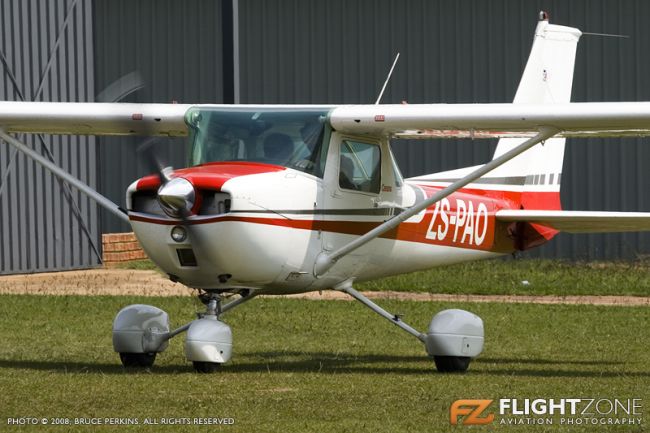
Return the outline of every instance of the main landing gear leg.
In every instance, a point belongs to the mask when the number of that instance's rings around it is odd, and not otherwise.
[[[255,297],[255,291],[246,291],[240,298],[223,305],[220,293],[210,292],[199,297],[206,305],[206,312],[199,314],[197,319],[170,332],[168,314],[161,309],[147,305],[130,305],[121,310],[116,316],[113,326],[113,342],[114,350],[119,353],[122,364],[126,367],[152,367],[157,353],[166,350],[170,339],[183,332],[187,332],[185,347],[187,359],[192,362],[197,372],[208,373],[216,371],[219,366],[230,359],[232,352],[232,333],[229,326],[220,320],[220,315]]]
[[[453,309],[441,311],[433,317],[426,334],[418,331],[401,320],[399,316],[390,313],[376,304],[352,287],[351,281],[347,281],[334,288],[346,293],[392,323],[415,337],[423,343],[429,356],[433,358],[438,372],[462,372],[466,371],[471,360],[480,354],[483,347],[484,335],[483,322],[478,316],[463,310]]]

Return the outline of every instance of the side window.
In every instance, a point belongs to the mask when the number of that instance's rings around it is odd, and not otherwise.
[[[381,154],[380,147],[376,144],[372,144],[347,140],[342,142],[340,152],[340,159],[339,186],[343,189],[374,193],[378,194],[380,190],[381,178]]]

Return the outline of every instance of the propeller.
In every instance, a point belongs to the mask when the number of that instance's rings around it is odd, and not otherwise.
[[[190,215],[196,201],[196,193],[193,184],[189,181],[183,178],[170,176],[173,172],[173,168],[162,161],[154,150],[155,146],[158,142],[158,137],[153,137],[148,139],[136,148],[136,153],[142,155],[145,162],[150,171],[158,175],[160,182],[160,186],[157,192],[158,202],[165,213],[172,218],[177,218],[184,220]]]
[[[120,77],[105,88],[100,93],[96,95],[95,100],[97,102],[117,102],[124,99],[129,95],[145,87],[144,79],[139,71],[135,70]]]
[[[199,257],[210,260],[205,254],[209,253],[210,249],[206,248],[190,219],[198,197],[193,185],[190,181],[179,177],[172,177],[173,168],[163,161],[156,149],[161,143],[161,138],[154,135],[155,131],[149,131],[144,130],[143,135],[148,137],[136,147],[136,157],[143,162],[149,173],[156,173],[160,181],[160,186],[157,192],[157,199],[162,209],[169,217],[180,220],[180,224],[172,229],[172,237],[180,243],[187,239],[191,245],[196,261],[200,260]],[[142,74],[136,70],[122,76],[108,86],[95,97],[97,102],[116,102],[141,89],[146,87]]]
[[[136,157],[144,163],[149,173],[156,173],[160,181],[160,186],[157,192],[157,199],[162,209],[168,216],[180,220],[180,224],[172,229],[171,235],[179,243],[189,239],[195,258],[204,257],[210,250],[201,244],[201,236],[197,233],[189,219],[198,197],[193,185],[187,179],[172,177],[173,168],[163,161],[156,149],[161,143],[160,137],[155,136],[155,131],[145,129],[142,134],[147,137],[136,148]],[[131,94],[145,87],[145,81],[140,72],[136,70],[122,76],[113,82],[95,97],[96,102],[116,102],[122,100]]]
[[[160,181],[160,185],[157,191],[157,199],[162,209],[169,217],[180,220],[180,225],[172,229],[172,236],[178,243],[188,239],[195,254],[195,258],[198,263],[198,257],[204,257],[210,251],[204,247],[201,237],[196,231],[190,220],[192,213],[198,198],[193,184],[187,179],[180,177],[172,177],[173,168],[162,161],[155,149],[160,140],[157,136],[146,140],[137,147],[136,152],[142,159],[150,171],[157,174]]]

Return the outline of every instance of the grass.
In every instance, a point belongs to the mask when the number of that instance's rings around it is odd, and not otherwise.
[[[649,308],[511,304],[464,304],[459,306],[479,314],[486,321],[486,350],[465,375],[438,375],[418,342],[355,302],[278,299],[256,299],[223,317],[234,329],[235,354],[232,361],[214,376],[196,375],[184,357],[181,339],[173,340],[151,371],[124,371],[111,347],[110,327],[114,314],[126,304],[142,302],[157,305],[169,312],[175,326],[190,320],[200,307],[192,298],[158,298],[0,295],[0,431],[180,431],[178,427],[134,427],[130,426],[70,427],[42,426],[15,428],[6,425],[6,417],[134,417],[139,418],[234,417],[234,426],[182,426],[182,431],[344,432],[492,431],[495,427],[450,427],[448,420],[449,405],[458,398],[560,398],[564,397],[641,398],[646,408],[650,395]],[[457,305],[440,303],[386,301],[381,304],[405,315],[406,321],[423,330],[434,312]],[[535,426],[534,432],[558,431],[586,432],[592,427]],[[497,426],[499,431],[528,431],[529,427]],[[617,428],[612,431],[637,432],[648,426]]]
[[[537,259],[511,260],[489,260],[464,263],[425,271],[391,277],[358,285],[360,290],[388,290],[441,293],[526,295],[617,295],[650,296],[650,260],[627,262],[575,262]]]
[[[509,259],[470,262],[363,283],[356,286],[359,290],[389,290],[419,292],[470,294],[543,295],[617,295],[650,296],[650,259],[626,262],[576,262],[532,259],[520,260]],[[145,260],[123,264],[127,269],[158,269],[150,260]]]
[[[116,267],[121,269],[140,270],[160,270],[152,261],[148,259],[143,260],[136,260],[118,263],[117,262]]]

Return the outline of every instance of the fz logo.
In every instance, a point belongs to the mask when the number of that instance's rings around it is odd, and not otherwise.
[[[491,423],[494,419],[495,415],[491,413],[481,417],[481,416],[491,404],[493,400],[478,400],[463,399],[454,401],[450,408],[450,421],[452,425],[458,425],[458,418],[466,417],[461,424],[468,425],[483,425]]]

